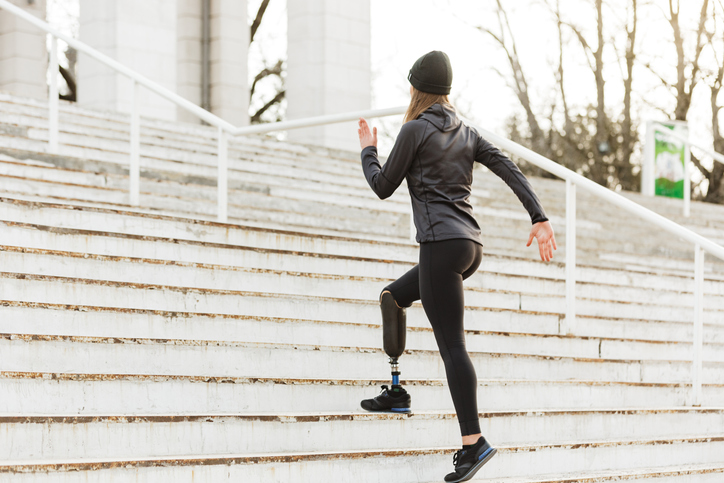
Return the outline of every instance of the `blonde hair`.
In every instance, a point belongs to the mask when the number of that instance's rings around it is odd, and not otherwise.
[[[435,104],[441,104],[453,107],[449,100],[448,95],[433,94],[420,91],[413,86],[410,103],[404,117],[404,123],[414,120],[427,109]]]

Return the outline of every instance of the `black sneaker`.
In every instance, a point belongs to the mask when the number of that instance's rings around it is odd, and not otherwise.
[[[470,480],[480,468],[492,458],[496,454],[497,450],[489,445],[490,444],[482,436],[471,449],[466,450],[462,449],[457,451],[452,459],[455,466],[455,471],[445,476],[445,481],[449,483],[457,483]]]
[[[372,399],[366,399],[361,401],[361,407],[368,411],[402,413],[411,413],[411,398],[407,391],[399,385],[393,385],[391,389],[386,385],[383,384],[381,394]]]

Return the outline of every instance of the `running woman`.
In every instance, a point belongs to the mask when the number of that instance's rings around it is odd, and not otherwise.
[[[536,238],[542,261],[551,261],[556,245],[553,229],[531,185],[514,163],[474,129],[461,122],[448,98],[452,82],[452,70],[448,55],[439,51],[432,51],[419,58],[409,72],[411,100],[400,132],[384,166],[378,160],[376,127],[372,131],[365,119],[360,119],[358,133],[362,150],[361,159],[365,176],[372,190],[382,199],[389,198],[406,178],[412,205],[417,241],[420,245],[418,265],[382,290],[381,301],[384,322],[386,297],[402,313],[404,329],[404,309],[419,299],[432,327],[445,367],[446,375],[462,436],[462,448],[453,457],[454,471],[445,476],[445,482],[455,483],[469,480],[497,452],[481,434],[478,413],[476,372],[465,347],[463,281],[475,273],[482,260],[481,229],[473,216],[470,198],[474,162],[481,163],[502,179],[513,191],[530,215],[532,226],[526,247]],[[362,401],[362,408],[374,411],[399,411],[410,406],[410,395],[398,385],[393,392],[386,387],[377,398]]]

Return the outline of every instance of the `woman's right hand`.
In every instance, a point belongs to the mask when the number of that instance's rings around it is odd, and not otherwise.
[[[371,133],[367,122],[364,118],[360,118],[358,125],[359,126],[358,131],[360,142],[361,149],[371,146],[377,147],[377,128],[375,127]]]
[[[552,226],[549,221],[535,223],[531,230],[528,242],[527,243],[527,247],[531,245],[533,238],[537,239],[541,260],[546,261],[552,260],[553,256],[553,250],[557,250],[557,247]]]

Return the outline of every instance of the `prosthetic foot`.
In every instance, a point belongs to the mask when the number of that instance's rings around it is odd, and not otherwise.
[[[405,309],[398,306],[391,293],[385,290],[380,297],[380,304],[382,316],[383,336],[383,347],[391,365],[392,386],[382,385],[383,390],[380,395],[372,399],[363,400],[361,404],[363,409],[371,411],[400,412],[410,413],[411,398],[405,389],[399,383],[400,376],[398,359],[404,351],[406,340],[406,316]]]

